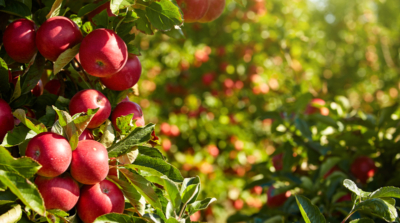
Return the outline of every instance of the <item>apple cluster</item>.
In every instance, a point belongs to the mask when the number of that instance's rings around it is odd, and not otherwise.
[[[124,196],[120,189],[110,181],[106,180],[107,175],[116,173],[109,170],[109,159],[107,149],[100,143],[96,141],[91,131],[101,125],[110,118],[115,130],[119,131],[117,124],[117,119],[122,116],[133,114],[132,120],[136,121],[136,126],[145,126],[142,108],[137,104],[125,99],[116,106],[113,111],[110,102],[104,94],[94,89],[86,89],[78,92],[70,99],[69,112],[71,116],[93,109],[98,109],[80,136],[77,148],[73,151],[67,139],[62,136],[52,132],[44,132],[37,135],[29,141],[25,155],[37,161],[42,166],[37,173],[35,183],[43,197],[47,209],[59,209],[67,212],[76,206],[79,217],[86,223],[93,222],[98,216],[109,213],[123,213],[125,205]],[[113,31],[108,29],[95,29],[84,38],[79,28],[71,19],[60,16],[48,18],[38,29],[33,21],[26,19],[17,19],[5,29],[3,41],[6,52],[15,61],[21,63],[31,63],[38,52],[49,61],[56,62],[62,53],[78,44],[80,44],[79,53],[76,57],[77,61],[88,74],[100,78],[101,83],[110,90],[121,91],[131,88],[138,82],[142,70],[140,61],[134,54],[128,54],[126,43]],[[0,98],[0,122],[2,126],[0,130],[0,140],[2,141],[7,132],[14,128],[14,119],[11,108],[4,100]],[[32,94],[39,97],[45,88],[51,94],[60,95],[61,83],[58,79],[52,79],[44,87],[41,79],[32,90]],[[22,71],[9,72],[9,82],[16,85]],[[29,114],[29,109],[26,116],[34,118],[34,114]]]
[[[131,88],[138,82],[141,75],[142,68],[139,60],[134,54],[128,54],[127,47],[125,43],[114,31],[102,28],[94,30],[84,38],[79,28],[71,19],[61,16],[55,16],[45,21],[38,29],[33,21],[26,19],[19,19],[14,21],[6,28],[3,38],[4,47],[8,55],[17,62],[22,63],[28,63],[33,60],[38,51],[42,55],[47,59],[51,61],[56,61],[62,53],[80,43],[81,44],[78,55],[76,56],[77,60],[88,74],[100,78],[101,83],[109,89],[117,91],[122,91]],[[48,82],[44,88],[41,79],[35,88],[31,89],[34,96],[39,96],[42,94],[44,89],[53,94],[60,95],[61,82],[55,79]],[[15,85],[19,77],[23,72],[17,71],[9,73],[9,81]]]
[[[226,4],[225,0],[177,0],[177,2],[182,11],[184,15],[184,19],[185,23],[195,23],[193,22],[207,23],[216,20],[222,14]]]

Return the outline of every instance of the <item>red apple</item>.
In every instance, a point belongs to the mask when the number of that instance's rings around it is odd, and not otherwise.
[[[272,158],[272,162],[274,167],[276,171],[279,171],[283,169],[283,153],[281,153],[277,155]]]
[[[329,109],[325,107],[320,107],[325,105],[326,104],[324,100],[317,98],[314,99],[312,99],[312,100],[307,106],[305,112],[306,115],[312,115],[310,114],[320,113],[321,115],[328,116],[329,114]]]
[[[277,195],[273,195],[275,189],[274,186],[270,186],[267,192],[268,199],[267,200],[267,206],[271,208],[282,206],[291,195],[290,191],[287,191],[283,193]]]
[[[90,75],[98,77],[106,77],[114,74],[120,71],[125,65],[127,61],[128,57],[127,47],[125,43],[113,30],[103,29],[97,29],[93,31],[84,38],[80,47],[79,51],[81,64],[84,70],[86,70]]]
[[[105,179],[107,175],[109,170],[108,161],[108,153],[105,147],[100,143],[96,141],[92,140],[84,140],[79,142],[77,147],[72,153],[72,158],[70,170],[72,175],[74,179],[83,184],[93,185]]]
[[[35,114],[30,108],[26,107],[25,106],[26,110],[26,117],[33,118],[31,119],[36,119],[36,115]]]
[[[15,71],[11,73],[11,78],[9,75],[9,80],[12,80],[8,82],[12,83],[15,87],[16,83],[17,85],[18,77],[24,73],[23,71]]]
[[[112,213],[123,213],[125,207],[125,203],[123,194],[117,185],[108,180],[104,180],[94,185],[86,185],[81,188],[81,195],[77,205],[77,211],[80,218],[84,223],[91,223],[98,217],[105,214]]]
[[[49,178],[41,176],[37,176],[35,180],[35,184],[37,185],[38,189],[42,196],[47,210],[55,209],[59,209],[64,211],[68,211],[72,209],[77,203],[79,198],[80,192],[79,186],[77,182],[67,173],[54,178]]]
[[[136,103],[132,102],[128,101],[130,102],[122,102],[117,105],[113,111],[111,116],[111,120],[115,129],[120,132],[120,130],[117,126],[117,125],[116,121],[119,117],[128,115],[133,113],[134,114],[132,120],[136,120],[136,126],[140,127],[145,125],[145,123],[142,110],[140,106]]]
[[[350,169],[352,173],[356,178],[360,180],[360,182],[365,184],[369,178],[373,177],[374,176],[377,169],[374,162],[371,158],[365,156],[361,156],[357,158],[356,158],[351,165],[351,167]]]
[[[232,201],[233,206],[236,210],[240,210],[242,209],[244,205],[244,201],[240,199]]]
[[[35,25],[33,21],[26,19],[18,19],[13,22],[9,25],[7,27],[4,32],[3,39],[3,44],[5,49],[7,53],[11,58],[17,62],[22,63],[29,63],[37,51],[36,44],[36,34]]]
[[[214,74],[212,73],[207,73],[203,75],[202,80],[203,84],[207,86],[212,84],[212,83],[214,80]]]
[[[225,6],[225,0],[209,0],[209,7],[206,13],[198,22],[203,23],[207,23],[212,21],[216,19],[223,13]]]
[[[79,141],[86,140],[94,140],[94,137],[91,131],[92,130],[86,129],[85,129],[79,137]]]
[[[216,157],[219,155],[219,150],[217,146],[213,145],[209,145],[208,147],[207,145],[208,152],[211,156]]]
[[[337,203],[342,202],[349,201],[353,200],[351,198],[351,194],[350,193],[345,195],[344,195],[341,197],[336,201]]]
[[[51,80],[44,86],[44,89],[48,91],[50,93],[56,95],[60,95],[61,86],[61,82],[59,80],[55,79]]]
[[[11,131],[14,127],[14,118],[12,114],[12,110],[8,103],[2,99],[0,99],[0,121],[1,125],[0,130],[0,142],[2,142],[4,138],[8,131]]]
[[[171,125],[170,132],[170,134],[172,137],[176,137],[180,135],[180,131],[178,126],[174,125]]]
[[[42,165],[37,174],[42,176],[49,177],[55,177],[60,175],[66,171],[71,163],[72,153],[71,147],[69,143],[63,136],[50,132],[45,132],[37,135],[29,141],[26,151],[25,155],[32,158],[38,162]]]
[[[177,0],[177,2],[182,11],[184,15],[184,22],[187,23],[191,23],[196,22],[200,19],[203,18],[209,7],[209,0]]]
[[[61,16],[57,16],[49,19],[44,22],[40,27],[37,32],[36,39],[36,44],[39,51],[44,57],[52,61],[56,61],[60,54],[69,48],[71,48],[82,41],[82,35],[78,26],[73,21],[66,17]]]
[[[99,109],[90,122],[87,127],[91,129],[98,127],[106,121],[110,115],[111,111],[111,105],[108,99],[100,92],[96,90],[92,89],[86,89],[88,90],[83,90],[74,95],[71,100],[69,105],[69,109],[71,116],[77,113],[86,112],[90,109],[94,109],[99,108]]]
[[[168,152],[170,149],[172,145],[171,141],[170,140],[166,138],[167,139],[163,139],[162,142],[162,147],[164,150],[164,151]]]
[[[43,88],[44,90],[43,84],[41,80],[39,80],[39,82],[37,84],[31,91],[34,96],[38,97],[43,94]]]
[[[123,91],[132,87],[139,81],[141,75],[142,69],[141,64],[139,60],[136,55],[130,54],[129,53],[128,59],[124,67],[118,72],[117,73],[107,77],[101,78],[100,79],[103,84],[108,88],[112,90],[119,91]]]
[[[103,11],[104,10],[106,9],[107,11],[108,17],[115,17],[116,15],[112,13],[110,6],[110,2],[107,2],[101,5],[97,8],[91,12],[87,15],[89,21],[93,22],[92,18]]]

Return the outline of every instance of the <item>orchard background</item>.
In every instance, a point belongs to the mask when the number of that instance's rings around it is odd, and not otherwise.
[[[200,176],[201,190],[198,194],[198,201],[209,197],[218,199],[208,206],[193,214],[187,221],[226,222],[323,222],[342,222],[348,215],[351,220],[367,217],[377,222],[399,222],[394,203],[400,196],[396,188],[383,188],[381,193],[391,189],[390,194],[368,193],[383,187],[400,186],[398,174],[400,154],[398,150],[400,137],[398,99],[400,84],[398,77],[400,70],[399,37],[399,4],[392,0],[365,0],[361,1],[327,0],[227,0],[224,12],[217,20],[207,23],[184,23],[178,19],[175,24],[154,21],[147,13],[151,25],[133,30],[131,37],[122,38],[129,43],[128,51],[138,55],[143,69],[139,82],[132,90],[121,93],[105,90],[113,107],[126,95],[141,106],[146,123],[155,123],[154,132],[160,139],[160,146],[156,146],[173,166],[179,170],[184,178]],[[13,110],[30,108],[42,123],[47,112],[38,103],[23,99],[10,105]],[[90,1],[64,1],[59,13],[68,17],[79,12]],[[1,30],[21,15],[7,11],[7,5],[12,0],[0,1]],[[37,1],[43,7],[34,13],[36,3],[31,4],[34,20],[39,26],[55,1]],[[84,22],[88,20],[84,15],[80,25],[84,35],[97,28]],[[65,97],[70,98],[76,93],[71,79],[65,86]],[[126,1],[146,5],[155,2],[171,2],[177,6],[175,1],[163,0],[159,1]],[[6,202],[0,203],[2,213],[9,213],[11,206]],[[94,21],[105,27],[104,19],[108,15],[104,13]],[[0,56],[15,70],[2,47]],[[299,207],[315,217],[308,221]],[[69,108],[58,99],[57,108]],[[143,14],[137,13],[139,18],[129,18],[138,22]],[[146,211],[152,214],[155,210],[147,206]],[[153,216],[153,222],[165,222]],[[139,174],[148,177],[144,168]],[[29,7],[30,1],[19,1]],[[47,76],[54,78],[51,68]],[[82,82],[78,88],[86,88]],[[374,222],[366,219],[358,222]],[[353,200],[348,189],[353,192]],[[281,197],[273,199],[279,193]]]

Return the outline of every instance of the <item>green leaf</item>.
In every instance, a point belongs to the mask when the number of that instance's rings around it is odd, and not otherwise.
[[[321,223],[325,223],[326,221],[324,217],[317,207],[311,203],[311,201],[305,197],[300,195],[297,195],[295,196],[297,204],[300,210],[301,214],[303,218],[306,223],[312,223],[316,222]]]
[[[156,148],[143,146],[139,146],[138,149],[140,154],[154,158],[157,158],[165,160],[165,158],[160,151]]]
[[[197,192],[193,198],[193,199],[190,200],[188,204],[190,204],[197,200],[201,186],[200,183],[200,179],[197,175],[196,177],[190,178],[185,178],[182,184],[180,192],[181,196],[182,197],[185,192],[187,188],[188,187],[192,185],[198,185],[199,187]],[[182,201],[184,204],[183,200],[183,198]]]
[[[44,71],[45,59],[45,58],[38,53],[34,62],[29,68],[29,70],[23,76],[21,82],[21,94],[25,94],[29,92],[36,86],[40,79]]]
[[[399,108],[399,104],[395,103],[397,104],[391,105],[393,106],[383,108],[381,109],[379,118],[378,125],[380,127],[386,122],[390,120],[391,120],[391,115]]]
[[[34,124],[33,121],[30,120],[26,118],[26,115],[24,110],[22,109],[18,109],[13,112],[14,117],[15,117],[19,120],[26,126],[30,129],[34,131],[34,132],[38,134],[43,132],[47,132],[47,128],[42,123]]]
[[[0,205],[8,204],[10,203],[14,203],[18,198],[8,189],[7,190],[0,192]]]
[[[328,116],[326,116],[319,114],[313,114],[309,116],[309,118],[318,122],[320,122],[333,127],[337,128],[338,126],[335,120],[332,118]]]
[[[180,206],[182,202],[179,191],[178,186],[172,181],[165,176],[160,177],[163,179],[164,183],[165,184],[163,184],[173,206],[177,213],[180,211]]]
[[[383,187],[373,192],[369,195],[369,198],[378,198],[387,197],[400,198],[400,188],[392,187]]]
[[[243,0],[236,0],[234,1],[240,5],[240,6],[245,7],[245,1]]]
[[[170,30],[163,32],[163,33],[172,38],[177,39],[179,40],[184,39],[186,38],[182,30],[179,26],[176,26]]]
[[[193,203],[195,200],[195,196],[196,198],[200,190],[200,184],[196,184],[198,185],[191,185],[187,186],[185,190],[183,191],[182,196],[182,203],[186,204],[191,203]]]
[[[72,21],[78,25],[78,27],[81,27],[82,25],[82,18],[79,17],[75,14],[71,14],[73,15],[69,15],[71,16],[69,17]]]
[[[19,221],[20,220],[22,216],[22,212],[21,207],[20,205],[16,205],[11,209],[9,210],[5,213],[0,216],[0,222],[10,223],[14,223]]]
[[[93,31],[93,28],[91,22],[85,22],[81,28],[81,29],[84,33],[88,34]]]
[[[321,178],[332,168],[338,163],[340,162],[341,158],[339,157],[328,157],[321,165],[320,170],[320,174],[319,174]]]
[[[182,182],[183,178],[179,170],[173,166],[162,159],[156,158],[154,158],[140,154],[139,154],[136,159],[133,163],[128,166],[131,168],[135,168],[149,172],[151,175],[158,176],[162,177],[161,176],[165,175],[170,179],[176,182]]]
[[[11,98],[11,101],[13,101],[21,96],[21,78],[22,77],[18,76],[17,82],[16,82],[13,94]]]
[[[140,194],[145,197],[146,201],[150,203],[154,208],[158,208],[161,209],[161,204],[159,200],[157,195],[151,186],[151,183],[148,181],[143,177],[134,171],[132,171],[125,169],[119,169],[121,174],[126,178],[131,185],[133,185]]]
[[[358,196],[362,195],[361,194],[361,191],[353,181],[346,179],[343,181],[343,185],[348,189],[354,193]]]
[[[312,135],[312,134],[308,125],[307,122],[302,119],[298,118],[296,118],[295,121],[295,127],[300,131],[303,136],[309,139],[311,139]]]
[[[50,12],[51,8],[49,7],[45,7],[43,8],[42,8],[38,10],[34,13],[33,18],[36,24],[39,25],[43,24],[46,20],[46,15]]]
[[[12,156],[8,150],[1,146],[0,147],[0,169],[6,171],[13,171],[17,172],[26,178],[31,178],[41,167],[41,165],[34,160],[28,157],[24,157],[17,159],[13,157]]]
[[[168,0],[162,0],[158,2],[151,2],[149,6],[146,9],[147,16],[150,22],[156,29],[166,31],[172,29],[175,25],[179,25],[182,24],[183,20],[180,10],[178,6],[172,2]]]
[[[201,201],[197,201],[192,203],[193,204],[188,205],[189,215],[191,215],[198,211],[202,210],[207,209],[209,205],[218,200],[215,198],[207,198]]]
[[[110,8],[112,13],[116,15],[118,14],[120,6],[123,1],[124,0],[111,0],[110,3]]]
[[[119,130],[122,135],[126,135],[128,134],[136,128],[136,120],[133,120],[134,113],[124,116],[118,117],[116,120],[116,124]]]
[[[9,73],[7,64],[1,57],[0,60],[0,91],[3,95],[4,94],[10,91],[9,77]]]
[[[109,19],[108,15],[107,10],[103,10],[103,11],[96,15],[92,18],[93,22],[96,26],[98,28],[108,28],[109,20]]]
[[[379,217],[389,222],[393,222],[398,217],[397,212],[395,207],[389,203],[381,199],[377,198],[373,198],[373,199],[366,200],[362,202],[355,206],[353,210],[356,211],[361,211],[374,216]]]
[[[140,194],[134,186],[130,184],[129,180],[122,174],[121,174],[119,179],[115,176],[109,175],[108,178],[115,183],[120,186],[124,195],[129,201],[135,210],[135,212],[140,213],[142,216],[145,212],[145,206],[146,202],[144,197]]]
[[[135,11],[139,18],[135,21],[135,22],[137,29],[148,35],[152,35],[154,34],[152,29],[151,24],[146,16],[146,12],[140,9],[135,9]]]
[[[133,147],[140,145],[146,142],[151,139],[150,138],[151,134],[155,127],[155,125],[150,123],[144,127],[138,127],[133,130],[129,135],[122,140],[117,143],[116,143],[107,149],[109,153],[109,157],[117,157],[129,152],[133,149]]]
[[[87,109],[89,110],[85,113],[74,114],[73,121],[76,127],[76,129],[78,133],[78,135],[81,135],[83,131],[87,128],[87,126],[90,122],[99,109],[100,108],[95,108],[97,109]]]
[[[44,124],[48,127],[52,126],[54,123],[56,119],[56,113],[52,107],[50,106],[46,106],[46,114],[39,119],[38,121]],[[55,96],[56,95],[50,94],[51,95]]]
[[[100,127],[102,133],[103,133],[101,137],[100,142],[101,143],[107,148],[111,147],[115,139],[115,135],[113,127],[111,121],[110,121],[107,119],[105,123]]]
[[[33,138],[33,137],[37,135],[36,133],[25,126],[24,125],[20,125],[16,127],[13,130],[8,132],[4,138],[2,143],[1,146],[8,147],[10,147],[18,145],[22,143],[27,139]]]
[[[144,223],[147,222],[142,219],[141,218],[123,214],[111,213],[110,214],[106,214],[101,216],[97,218],[96,219],[93,223]]]
[[[141,55],[139,48],[131,44],[127,44],[128,52],[128,53],[136,55]]]
[[[109,1],[110,0],[104,0],[97,3],[94,3],[88,4],[84,6],[80,9],[78,13],[78,17],[82,17],[91,12],[92,11],[93,11],[105,3]]]
[[[62,70],[69,62],[73,60],[76,55],[78,54],[80,46],[80,44],[78,44],[73,47],[64,51],[64,52],[60,54],[56,61],[55,60],[53,71],[54,69],[54,74],[56,74]]]
[[[373,223],[375,222],[371,219],[367,218],[360,218],[362,219],[358,219],[350,221],[350,223]]]
[[[5,0],[0,0],[0,6],[6,7],[5,6]]]
[[[18,1],[8,1],[6,5],[0,7],[0,11],[10,14],[15,15],[20,17],[24,17],[30,19],[31,15],[31,12],[28,6]]]
[[[68,112],[60,110],[57,107],[53,106],[53,108],[56,112],[58,116],[59,119],[58,120],[59,124],[62,126],[71,146],[72,150],[75,150],[78,144],[79,138],[79,134],[74,122],[74,121]]]
[[[55,0],[55,1],[52,6],[50,11],[47,15],[46,17],[47,19],[57,16],[59,16],[61,7],[63,0]]]
[[[45,216],[46,211],[44,206],[44,202],[38,190],[35,185],[26,178],[19,174],[14,172],[0,170],[0,181],[8,187],[26,206],[33,210],[41,216]]]

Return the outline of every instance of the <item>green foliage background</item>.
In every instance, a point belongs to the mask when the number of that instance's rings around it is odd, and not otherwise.
[[[266,119],[268,111],[279,111],[285,113],[285,120],[290,123],[290,116],[301,117],[306,105],[313,96],[326,100],[331,111],[330,117],[336,120],[343,120],[350,117],[363,117],[367,120],[382,116],[379,109],[395,105],[388,117],[395,129],[398,120],[397,106],[399,85],[399,4],[392,0],[306,0],[262,0],[259,9],[255,0],[243,0],[244,8],[233,1],[228,1],[224,14],[216,21],[206,24],[185,24],[183,28],[186,39],[175,40],[159,33],[152,37],[139,35],[135,41],[141,48],[141,59],[144,70],[143,77],[139,83],[140,95],[133,100],[141,103],[147,122],[157,123],[159,132],[161,123],[165,122],[180,127],[180,136],[173,138],[157,133],[163,140],[172,142],[171,149],[166,153],[173,164],[181,168],[184,176],[201,175],[203,196],[217,197],[218,201],[212,208],[212,214],[202,213],[202,219],[215,222],[223,222],[232,214],[236,212],[232,205],[233,200],[244,200],[244,205],[241,212],[250,215],[258,212],[267,199],[265,189],[261,196],[252,194],[245,185],[274,173],[271,169],[271,155],[282,151],[285,144],[301,155],[289,165],[312,163],[305,147],[293,142],[293,138],[275,131],[279,123]],[[340,156],[348,171],[350,161],[355,157],[361,142],[372,140],[381,131],[387,134],[390,127],[376,128],[374,121],[371,127],[349,125],[351,129],[335,131],[334,137],[354,143],[355,148],[349,150],[349,145],[341,146],[348,151]],[[308,122],[315,141],[320,141],[324,131],[327,126]],[[243,82],[243,89],[228,89],[224,84],[227,79]],[[354,130],[359,130],[363,133],[372,133],[359,141],[347,135]],[[203,75],[210,72],[215,74],[213,83],[207,87],[202,81]],[[214,158],[208,151],[208,145],[217,145],[220,154]],[[272,182],[288,185],[297,190],[296,184],[277,177]],[[376,144],[365,145],[367,152],[378,157]],[[314,164],[318,167],[327,160],[327,156],[319,154]],[[269,212],[270,216],[288,215],[290,210]],[[269,91],[265,94],[253,94],[266,85]],[[395,133],[391,133],[391,146],[395,145]],[[306,175],[312,178],[314,171],[308,170]],[[318,197],[318,189],[308,195]],[[368,187],[375,188],[384,184],[376,183]],[[263,187],[268,187],[270,183],[263,183]],[[294,173],[302,182],[301,175]],[[397,184],[395,179],[392,184]]]

